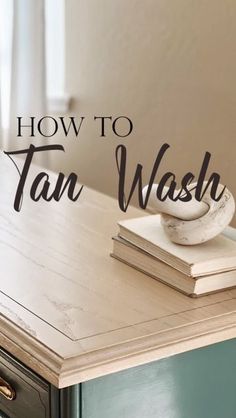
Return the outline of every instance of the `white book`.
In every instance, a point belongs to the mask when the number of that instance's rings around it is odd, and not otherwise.
[[[236,286],[236,270],[232,270],[225,272],[203,276],[195,277],[191,277],[177,270],[165,263],[161,261],[130,243],[119,237],[114,237],[113,246],[113,252],[111,255],[115,258],[160,281],[190,296],[195,297],[222,290],[228,289]]]
[[[119,227],[119,236],[129,242],[177,270],[189,276],[196,277],[236,269],[236,242],[222,234],[207,242],[198,245],[190,246],[185,246],[173,243],[169,239],[166,235],[160,223],[160,215],[151,215],[149,216],[122,221],[118,223]]]

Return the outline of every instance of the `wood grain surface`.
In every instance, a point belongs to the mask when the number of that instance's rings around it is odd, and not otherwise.
[[[197,299],[191,299],[118,261],[111,258],[112,242],[111,238],[117,231],[117,221],[144,215],[146,213],[130,207],[126,215],[120,211],[116,200],[84,187],[79,199],[75,204],[65,197],[59,202],[31,201],[29,196],[30,178],[25,189],[22,207],[19,213],[13,210],[14,195],[19,176],[11,161],[2,155],[0,161],[0,261],[1,265],[0,286],[0,345],[56,386],[63,387],[181,352],[236,337],[236,290],[228,291]],[[40,171],[36,166],[31,171],[31,177]],[[56,177],[50,172],[50,179],[55,185]]]

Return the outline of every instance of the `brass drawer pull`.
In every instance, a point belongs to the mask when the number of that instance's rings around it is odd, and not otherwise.
[[[10,400],[14,400],[16,398],[16,394],[15,390],[11,387],[11,385],[7,383],[4,379],[0,378],[0,395],[3,395],[6,399]]]

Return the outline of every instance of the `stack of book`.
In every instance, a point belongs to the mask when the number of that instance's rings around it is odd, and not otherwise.
[[[144,217],[122,221],[118,223],[119,229],[118,236],[113,238],[113,252],[111,255],[117,259],[190,296],[195,297],[230,288],[236,286],[236,242],[228,237],[222,234],[211,240],[202,244],[191,246],[184,246],[172,243],[165,234],[161,224],[159,215],[153,215]]]

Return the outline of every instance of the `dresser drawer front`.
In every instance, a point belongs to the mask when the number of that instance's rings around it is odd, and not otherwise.
[[[0,388],[0,418],[4,417],[15,418],[50,418],[50,386],[43,380],[20,364],[14,359],[0,349],[0,379],[8,385],[8,386]],[[13,397],[15,391],[15,400],[6,399]]]

